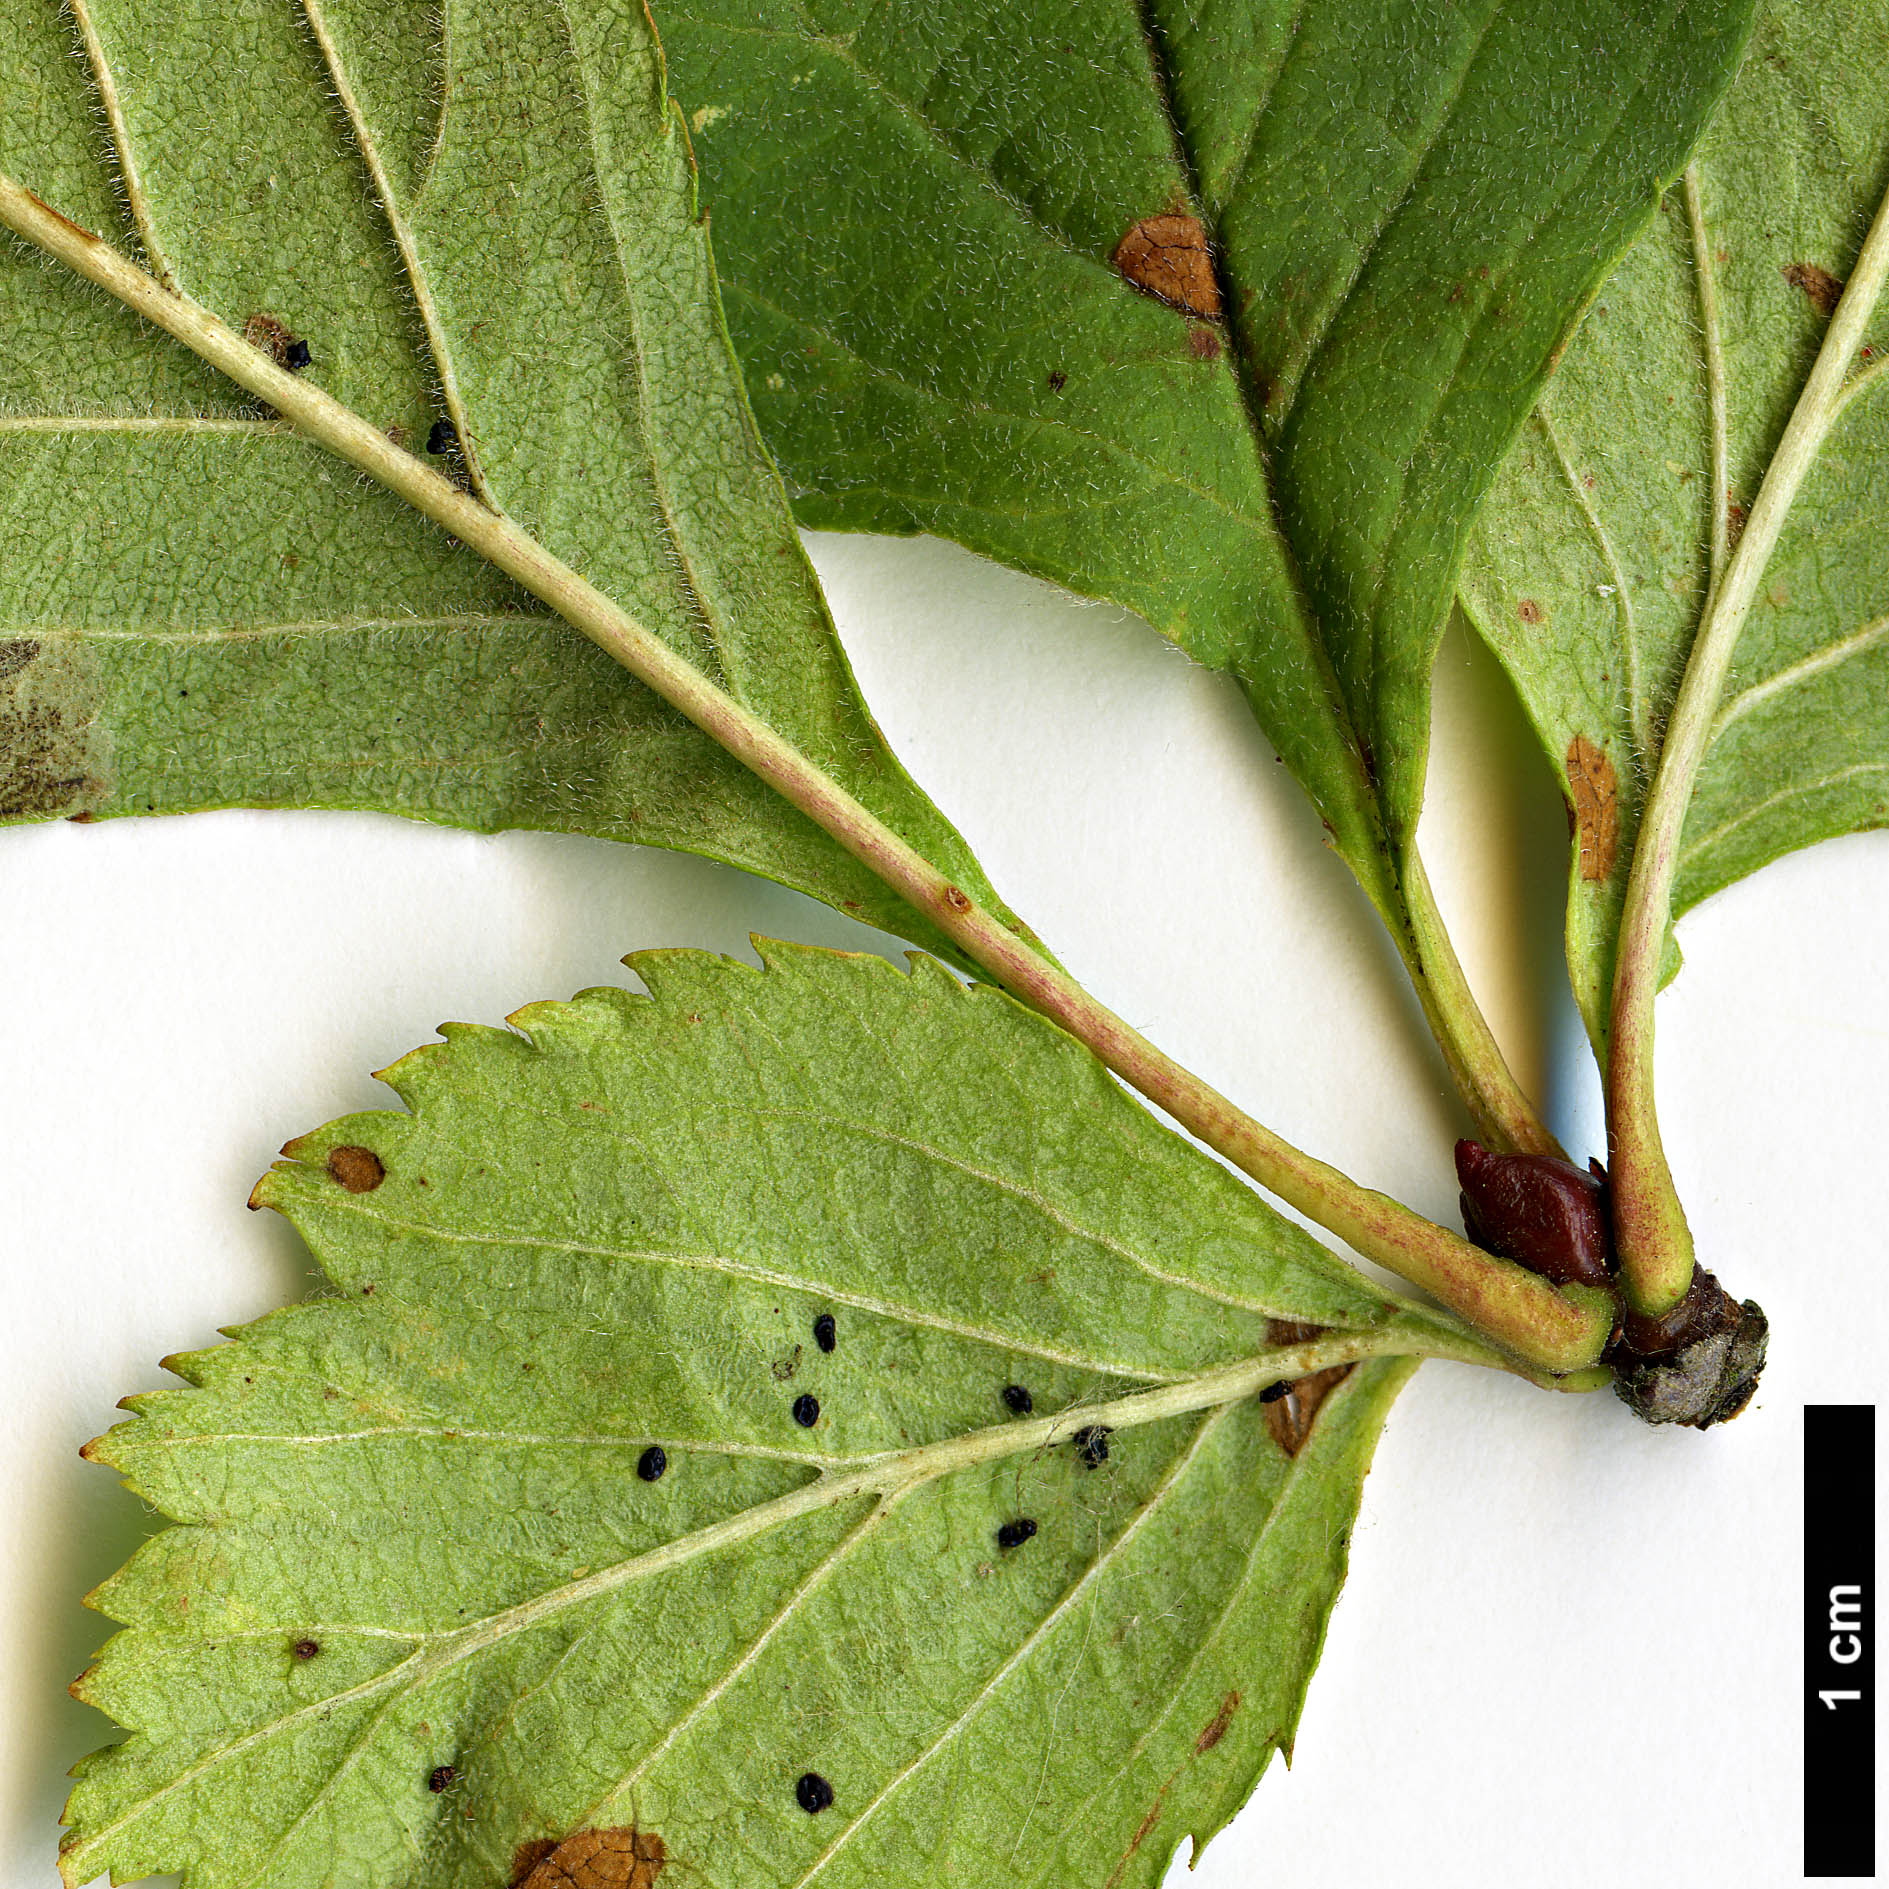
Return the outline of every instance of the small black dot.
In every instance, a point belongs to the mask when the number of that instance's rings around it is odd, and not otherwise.
[[[1108,1459],[1110,1430],[1103,1426],[1089,1426],[1077,1431],[1071,1439],[1079,1460],[1088,1468],[1095,1468]]]
[[[309,347],[305,340],[297,339],[289,342],[283,356],[283,365],[292,372],[298,372],[306,369],[313,363]]]
[[[803,1428],[812,1428],[818,1420],[820,1413],[819,1399],[810,1394],[804,1393],[793,1402],[791,1413],[795,1422]]]
[[[813,1332],[816,1344],[823,1353],[832,1353],[835,1349],[837,1340],[835,1319],[831,1313],[823,1313],[816,1318],[813,1325]]]
[[[800,1807],[810,1815],[817,1815],[833,1804],[835,1795],[833,1788],[827,1779],[818,1773],[810,1771],[801,1775],[795,1784],[795,1797]]]
[[[1048,376],[1048,384],[1053,391],[1060,392],[1066,384],[1067,374],[1061,370],[1052,370]]]
[[[428,1789],[435,1794],[443,1793],[456,1781],[457,1775],[455,1767],[451,1765],[442,1765],[432,1771],[428,1780]]]
[[[1290,1380],[1281,1380],[1270,1385],[1259,1394],[1259,1402],[1270,1403],[1278,1401],[1287,1395],[1292,1388]]]
[[[457,450],[458,442],[455,426],[447,419],[436,419],[431,426],[426,443],[426,449],[429,454],[442,455]]]
[[[1029,1414],[1033,1409],[1033,1398],[1031,1392],[1024,1386],[1014,1383],[1005,1386],[1001,1393],[1002,1400],[1009,1410],[1017,1414]]]
[[[996,1532],[997,1545],[1003,1550],[1013,1549],[1032,1539],[1039,1532],[1035,1519],[1023,1517],[1004,1523]]]
[[[651,1445],[642,1452],[637,1463],[637,1475],[646,1482],[658,1481],[665,1472],[667,1465],[666,1451],[659,1445]]]
[[[315,1658],[320,1651],[319,1643],[311,1639],[302,1639],[295,1643],[292,1650],[296,1659],[305,1661]]]

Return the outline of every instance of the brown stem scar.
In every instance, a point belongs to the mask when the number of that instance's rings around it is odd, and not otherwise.
[[[102,238],[95,233],[74,222],[29,190],[25,190],[25,194],[43,211],[66,229],[88,242],[96,244],[102,242]]]

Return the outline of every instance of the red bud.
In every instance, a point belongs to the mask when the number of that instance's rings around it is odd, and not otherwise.
[[[1548,1156],[1498,1154],[1467,1138],[1455,1144],[1455,1161],[1461,1187],[1464,1221],[1469,1237],[1487,1250],[1516,1261],[1557,1285],[1574,1283],[1607,1287],[1611,1280],[1612,1242],[1605,1176]]]

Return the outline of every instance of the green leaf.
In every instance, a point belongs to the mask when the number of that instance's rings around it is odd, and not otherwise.
[[[134,1733],[86,1762],[69,1810],[68,1881],[182,1869],[195,1889],[332,1883],[487,1888],[572,1831],[630,1829],[689,1880],[728,1885],[976,1880],[1154,1885],[1183,1834],[1204,1842],[1233,1814],[1298,1717],[1381,1418],[1419,1352],[1477,1355],[1452,1321],[1385,1298],[1123,1094],[1088,1054],[1036,1015],[921,958],[909,979],[879,960],[768,946],[765,971],[686,951],[633,958],[651,997],[604,989],[518,1013],[511,1031],[455,1026],[386,1074],[412,1112],[355,1115],[294,1143],[256,1193],[304,1231],[334,1291],[236,1332],[234,1344],[173,1362],[195,1388],[151,1394],[93,1451],[175,1521],[93,1598],[127,1625],[79,1687]],[[1365,1360],[1270,1404],[1252,1394],[1275,1378],[1348,1358]],[[795,1799],[804,1772],[831,1783],[833,1806],[810,1816]],[[1100,1421],[1112,1434],[1093,1467],[1071,1434]],[[1001,1549],[997,1529],[1027,1516],[1035,1537]],[[652,1444],[668,1456],[659,1480],[637,1473]],[[1031,1392],[1034,1416],[1006,1407],[1005,1385]]]
[[[961,0],[667,0],[661,18],[714,210],[725,300],[759,414],[804,523],[933,532],[1136,610],[1202,662],[1231,671],[1387,918],[1397,903],[1384,846],[1408,841],[1422,801],[1431,664],[1469,522],[1591,288],[1640,226],[1730,77],[1750,15],[1746,0],[1569,7],[1554,0],[1319,5]]]
[[[0,0],[0,34],[15,70],[0,127],[0,163],[80,223],[142,246],[148,264],[263,345],[305,342],[313,379],[417,453],[431,442],[484,493],[790,739],[955,879],[988,895],[969,850],[899,768],[861,702],[752,419],[725,333],[686,148],[647,23],[637,9],[465,0],[424,18],[353,0],[253,16],[186,0],[93,0],[70,22],[33,0]],[[230,803],[385,808],[483,829],[530,824],[674,846],[738,864],[944,948],[872,875],[662,702],[474,555],[259,410],[170,341],[9,244],[0,268],[0,740],[0,813],[21,817],[172,811]]]
[[[1568,904],[1568,954],[1575,990],[1597,1046],[1604,1046],[1615,937],[1643,799],[1713,572],[1716,513],[1734,540],[1821,343],[1831,306],[1889,178],[1889,112],[1878,77],[1889,58],[1889,22],[1878,8],[1777,4],[1764,16],[1739,80],[1697,154],[1697,199],[1723,365],[1726,489],[1718,492],[1700,262],[1685,191],[1679,189],[1611,280],[1507,463],[1475,534],[1462,590],[1468,612],[1510,672],[1543,746],[1579,812]],[[1878,312],[1874,356],[1860,361],[1849,399],[1788,515],[1738,646],[1731,680],[1684,829],[1673,907],[1678,913],[1796,846],[1889,821],[1889,407],[1879,360],[1889,328]]]

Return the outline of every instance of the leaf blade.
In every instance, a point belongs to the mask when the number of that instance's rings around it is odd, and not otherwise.
[[[1614,947],[1633,835],[1671,701],[1711,583],[1714,442],[1699,328],[1700,283],[1684,207],[1675,196],[1662,220],[1623,262],[1510,463],[1479,528],[1463,595],[1473,621],[1510,672],[1543,746],[1557,760],[1578,733],[1604,751],[1618,780],[1621,847],[1608,874],[1569,882],[1569,967],[1590,1036],[1603,1056]],[[1793,847],[1880,823],[1882,730],[1871,629],[1889,581],[1866,528],[1885,465],[1881,411],[1868,382],[1838,420],[1787,519],[1736,654],[1730,688],[1688,812],[1674,899],[1675,915]],[[1831,291],[1848,268],[1883,187],[1881,102],[1848,75],[1849,49],[1881,40],[1880,21],[1784,6],[1765,16],[1753,54],[1698,155],[1705,261],[1714,271],[1726,389],[1729,534],[1734,540],[1817,352]],[[1578,493],[1589,546],[1580,548],[1564,505]],[[1638,396],[1662,384],[1676,390],[1672,403]]]
[[[130,1622],[83,1687],[137,1731],[87,1764],[74,1799],[69,1877],[188,1866],[197,1885],[316,1880],[346,1853],[362,1882],[489,1882],[519,1844],[632,1822],[713,1879],[871,1881],[923,1854],[1014,1867],[1046,1882],[1075,1862],[1150,1883],[1184,1827],[1211,1834],[1291,1727],[1343,1563],[1343,1537],[1377,1427],[1409,1360],[1366,1358],[1330,1396],[1295,1458],[1259,1403],[1271,1314],[1225,1304],[1229,1246],[1269,1306],[1339,1317],[1326,1347],[1447,1349],[1449,1326],[1374,1294],[1119,1092],[1076,1045],[1008,1000],[930,971],[775,947],[761,973],[684,952],[645,958],[652,997],[602,992],[520,1013],[516,1033],[458,1029],[389,1072],[414,1114],[353,1116],[299,1142],[258,1191],[309,1236],[338,1295],[271,1315],[224,1348],[174,1362],[195,1388],[154,1394],[95,1451],[177,1519],[96,1600]],[[983,1158],[914,1172],[849,1132],[766,1140],[786,1091],[856,1072],[855,1115]],[[1043,1439],[1150,1393],[1174,1414],[1122,1424],[1098,1467]],[[988,1064],[1051,1077],[1055,1107],[998,1109],[970,1078]],[[1106,1753],[1156,1804],[1114,1795],[1100,1818],[1081,1813]],[[740,1238],[751,1273],[675,1267],[675,1254]],[[840,1818],[808,1818],[791,1794],[802,1768],[832,1779]],[[901,1305],[867,1309],[847,1287],[861,1246]],[[1244,1401],[1172,1372],[1181,1360],[1243,1372]],[[1009,1381],[1034,1386],[1038,1416],[994,1432]],[[1137,1253],[1157,1228],[1170,1277],[1153,1300]],[[1040,1523],[1036,1539],[1006,1554],[993,1530],[1020,1510]],[[838,1308],[835,1351],[805,1342],[816,1307]],[[625,1473],[653,1438],[670,1453],[657,1482]],[[329,1156],[371,1145],[383,1178],[353,1192],[365,1172]],[[1169,1675],[1176,1703],[1152,1724],[1136,1705]],[[822,1408],[809,1429],[788,1408],[807,1386]]]
[[[153,366],[174,351],[15,258],[6,286],[22,298],[24,339],[0,390],[0,451],[11,477],[3,622],[15,670],[5,704],[6,806],[18,818],[232,804],[389,806],[484,829],[521,822],[679,846],[764,873],[893,930],[929,929],[841,849],[535,604],[381,495],[353,491],[309,446],[274,436],[230,390]],[[236,318],[265,313],[285,333],[308,335],[322,382],[416,448],[438,417],[419,309],[429,315],[454,412],[478,394],[486,449],[514,436],[513,497],[566,512],[565,532],[677,643],[707,654],[693,624],[705,606],[741,639],[723,679],[805,744],[892,825],[968,885],[987,890],[968,849],[896,764],[862,704],[754,431],[724,334],[685,152],[662,93],[660,58],[642,23],[591,18],[592,54],[613,61],[616,190],[644,202],[642,267],[626,278],[669,299],[625,344],[686,436],[622,424],[581,454],[584,425],[625,406],[619,356],[626,277],[563,315],[566,347],[472,372],[465,336],[506,308],[497,243],[461,244],[452,257],[457,302],[443,316],[432,273],[398,276],[444,237],[394,201],[395,245],[364,188],[362,147],[332,98],[320,50],[286,17],[255,29],[265,43],[248,65],[226,41],[237,27],[178,8],[109,6],[92,14],[145,193],[138,218],[183,286]],[[36,12],[16,23],[41,110],[15,125],[8,152],[59,201],[97,198],[97,155],[77,124],[82,78],[50,22]],[[548,164],[548,123],[530,134],[432,41],[375,69],[421,87],[450,79],[486,128],[481,187],[502,191]],[[391,118],[369,142],[374,176],[431,180],[445,221],[471,213],[463,139],[427,168],[426,138]],[[583,408],[547,429],[536,459],[516,451],[578,363],[591,369]],[[165,518],[177,556],[154,558],[134,531],[98,530],[98,515]],[[453,43],[466,55],[498,9],[462,7]],[[687,501],[665,513],[650,497],[655,459]],[[417,653],[438,664],[407,703],[398,684]],[[670,553],[684,511],[692,582],[677,583]],[[570,57],[547,68],[557,105],[572,107]],[[202,158],[227,147],[254,152],[256,174]],[[581,500],[585,474],[617,498]],[[46,383],[70,364],[71,391]]]

